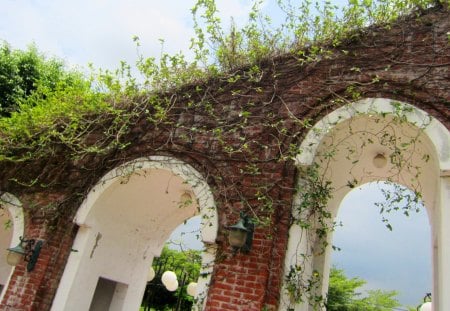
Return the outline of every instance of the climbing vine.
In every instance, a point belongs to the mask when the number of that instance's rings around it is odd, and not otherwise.
[[[163,40],[159,57],[145,57],[140,50],[139,37],[133,38],[139,54],[137,68],[141,77],[134,77],[131,65],[122,62],[116,72],[91,68],[90,75],[71,84],[62,84],[52,90],[46,87],[38,88],[24,98],[18,110],[7,117],[0,118],[0,161],[6,166],[25,165],[30,171],[16,176],[4,175],[9,187],[51,189],[55,187],[74,189],[72,196],[83,197],[106,171],[129,160],[146,154],[176,155],[197,165],[214,189],[215,199],[228,209],[226,217],[234,217],[243,209],[261,226],[275,233],[277,220],[282,219],[286,200],[278,193],[293,185],[283,178],[291,172],[264,174],[274,165],[285,163],[286,172],[299,155],[298,146],[304,135],[320,117],[339,107],[344,107],[366,96],[369,86],[375,85],[388,92],[390,80],[364,71],[363,64],[353,64],[329,80],[323,81],[323,89],[312,87],[295,107],[285,98],[299,94],[281,94],[280,83],[301,85],[301,80],[312,73],[318,63],[340,57],[357,55],[345,45],[357,41],[372,29],[381,32],[394,26],[394,22],[409,13],[419,20],[422,13],[434,6],[448,9],[449,1],[415,0],[351,0],[345,8],[339,8],[327,1],[320,5],[307,0],[298,5],[286,0],[276,1],[280,11],[284,13],[284,21],[279,25],[264,12],[264,0],[255,0],[250,10],[247,23],[242,26],[232,21],[228,30],[223,27],[215,0],[198,0],[192,9],[195,37],[191,40],[194,57],[189,59],[181,53],[170,55],[164,51]],[[429,155],[415,148],[421,140],[421,132],[396,133],[393,129],[405,125],[410,107],[393,101],[392,113],[368,112],[373,123],[384,125],[374,133],[351,122],[345,123],[348,136],[334,137],[325,131],[315,133],[325,138],[313,165],[300,168],[297,194],[300,199],[294,207],[294,222],[302,229],[305,246],[299,251],[297,263],[289,268],[285,280],[286,288],[293,302],[306,301],[316,308],[323,306],[322,275],[312,264],[314,259],[323,255],[329,245],[329,237],[334,227],[333,214],[328,205],[334,194],[344,188],[353,188],[376,177],[366,171],[361,175],[358,170],[365,151],[377,143],[385,148],[381,157],[389,163],[387,182],[402,183],[405,171],[412,180],[413,195],[386,192],[386,205],[379,205],[382,213],[398,209],[409,215],[416,207],[412,204],[421,200],[421,165],[429,160]],[[347,155],[342,159],[349,163],[349,178],[343,185],[333,184],[332,164],[342,152]],[[64,169],[68,171],[79,169],[90,178],[68,176],[74,180],[58,179]],[[279,57],[284,57],[296,73],[282,77]],[[83,185],[76,189],[70,184],[83,179]],[[140,149],[132,143],[138,139],[145,146]],[[228,161],[233,163],[233,172],[229,172]],[[364,114],[355,114],[354,120],[359,120]],[[424,129],[429,122],[425,120],[419,128]],[[390,72],[391,64],[382,70]],[[412,163],[419,157],[423,163]],[[386,216],[382,221],[390,225]],[[395,66],[395,55],[390,55]]]
[[[0,119],[0,128],[2,139],[0,146],[0,160],[22,161],[32,158],[46,157],[55,152],[52,144],[56,141],[73,152],[73,156],[79,157],[87,153],[107,153],[110,149],[126,147],[126,142],[120,142],[129,125],[142,114],[146,114],[149,121],[156,124],[166,121],[176,99],[167,94],[190,84],[197,84],[195,91],[206,99],[192,104],[207,111],[211,110],[210,106],[215,104],[207,97],[209,89],[201,88],[201,83],[219,75],[231,86],[237,81],[260,81],[264,73],[259,65],[262,61],[287,53],[294,53],[300,62],[311,62],[323,57],[330,57],[327,47],[332,48],[357,35],[359,30],[369,25],[383,25],[388,28],[390,23],[402,15],[415,10],[419,12],[437,3],[430,0],[411,0],[405,1],[387,0],[381,1],[353,0],[339,11],[336,6],[327,1],[323,5],[306,1],[297,6],[287,1],[277,0],[278,7],[285,15],[285,21],[277,27],[269,16],[264,14],[262,0],[255,0],[248,16],[248,22],[240,28],[233,22],[229,31],[224,29],[214,0],[198,0],[192,9],[195,34],[191,47],[195,55],[191,62],[181,53],[170,55],[164,52],[164,41],[162,41],[162,52],[158,59],[154,56],[146,58],[140,53],[136,66],[143,78],[139,80],[131,74],[131,65],[122,62],[116,71],[92,69],[91,76],[70,85],[63,84],[54,89],[39,88],[25,98],[19,112]],[[83,142],[83,138],[101,118],[105,113],[112,121],[105,125],[102,139],[94,144]],[[251,118],[248,111],[241,111],[241,125]],[[242,90],[236,89],[231,92],[240,97]],[[438,5],[447,6],[448,1],[440,1]],[[140,47],[139,38],[135,37],[136,46]],[[216,134],[223,130],[220,126],[215,129]],[[241,68],[247,68],[239,74],[235,71]],[[253,90],[260,93],[257,85]],[[240,148],[248,146],[244,142]]]
[[[285,275],[285,289],[288,293],[291,303],[307,302],[316,310],[324,307],[327,297],[323,295],[321,267],[316,265],[317,259],[323,257],[330,246],[331,235],[337,225],[334,221],[336,210],[330,203],[336,194],[342,199],[342,191],[346,192],[367,182],[378,181],[388,186],[381,187],[384,200],[375,204],[379,209],[381,220],[389,230],[393,229],[388,217],[391,212],[399,211],[408,216],[420,210],[420,205],[423,198],[422,189],[426,180],[421,176],[429,167],[430,156],[429,151],[423,148],[424,132],[431,122],[430,117],[425,115],[412,125],[408,118],[415,114],[412,107],[395,101],[390,101],[390,112],[380,112],[375,109],[363,112],[347,111],[342,114],[353,115],[347,122],[338,117],[338,121],[329,123],[322,129],[318,127],[314,128],[311,133],[316,136],[321,145],[316,152],[314,161],[310,166],[306,166],[300,174],[298,201],[294,207],[295,223],[302,233],[297,247],[296,258]],[[372,164],[363,161],[370,158],[371,147],[375,145],[379,153],[376,153]],[[301,150],[301,152],[315,153],[310,150]],[[328,126],[335,127],[331,131]],[[344,171],[339,170],[342,166]]]

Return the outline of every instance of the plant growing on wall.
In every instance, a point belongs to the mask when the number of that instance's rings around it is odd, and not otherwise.
[[[297,303],[306,301],[316,309],[322,308],[327,299],[323,295],[321,270],[314,265],[318,257],[322,257],[329,246],[330,236],[335,227],[333,211],[330,209],[329,202],[337,192],[348,189],[344,192],[370,181],[380,181],[392,186],[383,188],[384,201],[376,204],[380,209],[383,221],[388,229],[393,230],[389,220],[389,213],[398,211],[407,216],[419,210],[424,180],[422,176],[431,157],[422,146],[423,132],[430,123],[430,118],[426,117],[413,125],[408,122],[408,115],[414,114],[409,106],[391,100],[391,113],[372,111],[362,113],[351,111],[354,115],[346,121],[333,122],[324,129],[315,128],[310,132],[317,136],[321,145],[318,147],[313,164],[304,168],[300,175],[298,202],[294,208],[295,222],[303,232],[299,243],[296,264],[291,266],[286,276],[286,288],[292,301]],[[373,146],[383,151],[385,155],[377,154],[369,166],[366,158],[372,159],[367,151]],[[398,184],[408,185],[409,189]],[[306,149],[300,152],[311,152]],[[344,171],[339,171],[342,166]]]
[[[160,154],[173,153],[190,158],[201,157],[208,159],[203,171],[212,184],[221,182],[227,186],[216,190],[215,196],[234,213],[244,209],[263,226],[272,227],[277,204],[282,200],[271,193],[281,178],[276,176],[259,184],[246,185],[236,180],[226,180],[225,168],[213,164],[222,161],[233,161],[243,178],[259,176],[264,165],[278,162],[292,163],[298,154],[298,144],[304,132],[327,111],[357,100],[365,95],[360,82],[347,82],[346,92],[338,94],[331,91],[326,98],[318,98],[307,117],[298,118],[285,102],[278,91],[276,66],[268,66],[276,57],[288,53],[299,67],[351,53],[343,47],[346,42],[357,41],[368,25],[381,30],[391,27],[394,20],[405,14],[416,14],[419,20],[421,12],[435,5],[448,7],[448,1],[417,0],[351,1],[339,14],[330,2],[312,4],[309,0],[296,5],[289,1],[277,0],[278,7],[285,15],[284,23],[277,25],[262,11],[263,1],[254,1],[246,24],[241,27],[232,22],[229,30],[223,28],[214,0],[198,0],[192,9],[195,36],[192,40],[193,61],[189,62],[183,54],[169,55],[162,50],[160,58],[140,56],[137,66],[142,79],[133,78],[130,64],[122,63],[116,72],[92,69],[91,76],[85,77],[75,74],[70,83],[63,79],[53,87],[41,84],[20,101],[20,110],[14,109],[0,118],[0,161],[17,165],[38,161],[47,162],[59,156],[59,169],[88,166],[95,157],[102,166],[115,165],[108,161],[128,148],[135,137],[132,129],[136,124],[148,130],[146,139],[154,144],[154,152]],[[330,143],[314,164],[301,172],[302,186],[298,191],[302,199],[296,208],[294,221],[307,232],[308,252],[298,254],[305,263],[322,254],[328,245],[328,235],[333,229],[332,213],[326,207],[337,188],[331,183],[327,164],[333,161],[337,152],[346,152],[348,161],[356,168],[362,151],[377,140],[390,151],[386,155],[392,165],[390,178],[393,182],[406,170],[415,180],[414,194],[405,207],[392,207],[399,202],[395,195],[387,194],[387,206],[380,206],[383,212],[398,209],[408,215],[414,208],[410,203],[420,200],[420,165],[411,165],[410,159],[416,151],[414,147],[420,138],[420,133],[399,141],[397,133],[390,132],[374,135],[368,131],[353,132],[348,123],[349,136]],[[316,271],[308,271],[306,266],[299,265],[291,268],[287,278],[287,286],[293,301],[306,301],[318,308],[323,305],[324,299],[319,292],[322,275]],[[43,169],[39,174],[25,174],[14,177],[14,183],[24,188],[37,187],[51,189],[57,182],[44,175],[49,173]],[[397,105],[392,116],[380,114],[373,116],[393,127],[406,122],[404,106]],[[263,144],[258,138],[258,129],[251,128],[256,124],[264,128],[270,137]],[[264,108],[275,103],[288,114],[284,118]],[[199,155],[195,149],[196,144],[207,144],[212,152]],[[344,186],[352,188],[364,181],[350,178]],[[365,145],[355,147],[350,142],[355,134]],[[95,181],[96,171],[83,187],[85,192]],[[74,191],[73,195],[77,202],[87,194]],[[253,197],[243,193],[250,185],[255,189]],[[373,76],[367,84],[383,83],[379,77]],[[349,71],[363,75],[360,67],[354,66]],[[151,137],[152,132],[168,134],[161,137]],[[268,155],[261,160],[254,149]],[[13,61],[7,61],[5,67],[12,66]],[[134,40],[138,48],[140,44],[137,36]],[[422,154],[423,161],[427,161],[427,154]]]

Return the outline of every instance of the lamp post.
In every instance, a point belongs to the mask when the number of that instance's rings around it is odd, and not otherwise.
[[[173,310],[184,310],[191,309],[193,301],[186,298],[186,293],[191,296],[195,297],[197,293],[197,284],[194,280],[198,279],[198,274],[194,271],[187,270],[183,263],[177,263],[175,256],[165,256],[163,257],[156,257],[152,265],[149,269],[147,276],[147,284],[142,303],[143,310],[161,310],[170,305]],[[194,258],[193,263],[201,264]]]

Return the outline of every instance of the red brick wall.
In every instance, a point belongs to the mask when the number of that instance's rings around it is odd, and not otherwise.
[[[362,32],[359,38],[349,40],[328,56],[307,64],[300,63],[296,57],[287,55],[261,65],[264,71],[262,79],[257,82],[245,79],[245,71],[239,73],[243,78],[232,84],[220,79],[213,80],[198,88],[188,86],[173,95],[174,101],[167,122],[156,125],[143,114],[134,120],[123,140],[131,143],[126,149],[116,149],[104,155],[88,155],[75,161],[67,157],[65,147],[59,147],[52,158],[15,164],[0,162],[0,188],[15,195],[23,202],[26,213],[26,236],[46,240],[34,272],[26,272],[24,265],[17,266],[0,306],[1,310],[49,310],[78,228],[71,223],[74,213],[88,191],[104,174],[120,164],[142,156],[169,155],[184,161],[201,172],[213,190],[219,215],[218,253],[209,292],[207,310],[260,310],[265,307],[273,311],[278,304],[296,174],[293,161],[285,157],[290,147],[299,145],[308,128],[296,121],[310,118],[312,123],[343,104],[342,99],[351,102],[353,94],[348,93],[349,85],[357,90],[362,98],[383,97],[404,101],[424,110],[450,128],[450,50],[446,33],[450,27],[450,12],[437,10],[424,16],[403,21],[389,30],[374,27]],[[268,217],[267,225],[257,226],[252,250],[248,255],[238,254],[234,256],[224,236],[225,227],[235,222],[240,210],[252,211],[260,217]],[[11,179],[30,181],[37,177],[44,186],[23,187]],[[271,201],[271,209],[267,210],[259,196],[261,192]],[[102,123],[88,139],[93,141],[102,135]],[[212,103],[212,112],[206,111],[201,101]],[[243,147],[242,152],[229,152],[228,146]],[[224,130],[221,137],[214,136],[214,129]],[[250,113],[247,120],[243,121],[242,110]],[[137,98],[136,103],[145,104],[146,98]],[[252,172],[249,166],[259,169],[257,173]],[[105,124],[112,121],[105,117]]]

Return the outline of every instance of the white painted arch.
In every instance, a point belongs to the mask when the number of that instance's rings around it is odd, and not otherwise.
[[[334,189],[333,197],[328,203],[328,210],[335,216],[342,200],[351,189],[345,186],[349,179],[355,178],[358,186],[368,182],[388,179],[414,190],[414,185],[420,185],[432,232],[433,280],[433,297],[435,310],[450,310],[450,298],[447,294],[450,290],[450,207],[448,203],[450,199],[450,134],[443,124],[423,111],[406,103],[383,98],[367,98],[337,109],[318,122],[308,133],[300,147],[300,153],[296,160],[299,167],[306,167],[318,162],[322,175],[331,181]],[[359,148],[362,144],[362,134],[355,134],[364,131],[390,134],[407,137],[417,135],[417,142],[414,146],[414,153],[409,149],[404,149],[412,154],[408,164],[421,166],[419,177],[411,176],[415,174],[400,173],[395,176],[391,174],[393,167],[390,163],[381,168],[375,167],[373,160],[379,154],[387,155],[386,145],[375,143]],[[331,243],[324,256],[309,257],[306,262],[300,254],[310,253],[312,247],[304,237],[310,234],[295,224],[290,227],[290,236],[285,263],[285,275],[291,266],[302,264],[308,268],[306,274],[315,269],[323,275],[322,293],[327,293]],[[309,310],[308,303],[294,304],[283,288],[279,311],[292,308],[297,311]],[[352,149],[362,160],[356,164],[345,158],[349,153]],[[329,150],[335,141],[344,142],[345,148]],[[323,160],[325,153],[331,151],[335,153],[332,159]],[[417,156],[426,153],[431,157],[425,162]],[[302,197],[297,197],[294,206],[298,206]],[[403,122],[391,122],[394,118],[399,118]]]
[[[171,157],[161,156],[151,156],[132,161],[118,167],[107,173],[89,193],[77,212],[74,221],[80,227],[54,300],[51,310],[88,310],[99,278],[115,281],[117,285],[109,310],[138,310],[143,296],[148,270],[154,257],[159,255],[165,242],[176,227],[194,215],[201,215],[201,237],[205,247],[203,255],[201,277],[198,282],[198,297],[200,302],[205,302],[214,260],[216,247],[215,243],[218,225],[218,218],[214,200],[209,187],[199,172],[189,165]]]
[[[0,268],[1,282],[4,286],[4,287],[0,296],[0,301],[2,300],[7,288],[14,269],[14,267],[9,266],[6,261],[6,248],[18,246],[20,239],[24,234],[24,216],[21,202],[13,195],[9,193],[4,193],[0,198],[0,205],[6,213],[0,215],[0,230],[1,234],[0,239]],[[5,221],[11,221],[10,225],[6,226]]]

